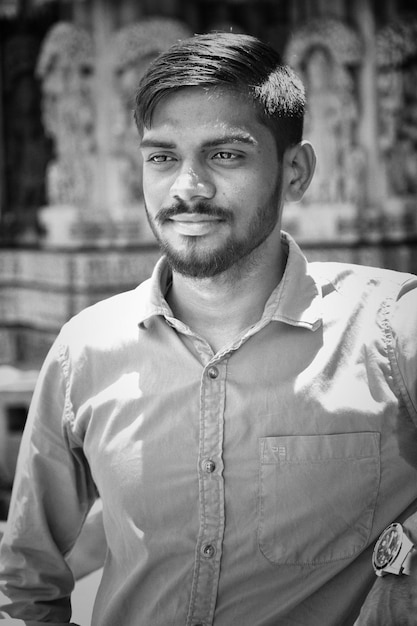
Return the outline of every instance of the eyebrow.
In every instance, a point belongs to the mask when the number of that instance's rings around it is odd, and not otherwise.
[[[233,134],[222,135],[209,140],[203,143],[204,149],[226,144],[237,144],[241,143],[254,146],[258,144],[253,137],[248,133],[231,133]],[[154,139],[150,138],[151,139],[144,139],[140,144],[140,148],[151,148],[174,149],[176,148],[176,144],[172,142],[163,140]]]

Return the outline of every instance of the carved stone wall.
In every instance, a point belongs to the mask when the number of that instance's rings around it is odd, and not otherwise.
[[[364,110],[369,103],[364,101],[364,96],[372,96],[372,88],[365,94],[360,90],[359,73],[364,62],[365,47],[361,35],[343,21],[327,18],[313,20],[295,31],[289,41],[285,53],[286,61],[295,68],[305,81],[307,95],[307,107],[305,123],[305,138],[311,140],[317,154],[317,167],[311,186],[299,207],[284,213],[284,225],[302,240],[309,239],[406,238],[417,235],[416,205],[417,201],[417,18],[399,20],[384,26],[377,34],[375,42],[375,69],[373,77],[376,83],[375,104],[378,142],[375,147],[379,154],[371,154],[362,136]],[[370,158],[379,168],[377,182],[381,187],[375,197],[380,198],[378,205],[370,203],[367,194]]]
[[[355,71],[361,62],[363,47],[359,35],[351,28],[341,21],[334,19],[318,19],[310,22],[295,33],[289,42],[286,52],[286,59],[303,78],[307,93],[307,108],[305,122],[305,137],[314,145],[317,155],[317,165],[316,172],[306,198],[306,203],[320,203],[331,204],[350,203],[357,204],[363,201],[363,187],[366,170],[365,158],[357,136],[357,129],[359,114],[359,106],[355,81]]]
[[[0,364],[22,361],[28,361],[40,364],[44,358],[59,330],[66,321],[82,309],[117,292],[130,289],[149,277],[160,252],[156,245],[147,245],[140,249],[118,248],[79,250],[50,250],[30,249],[17,251],[12,249],[4,250],[0,256]]]
[[[342,21],[334,18],[313,19],[295,31],[288,42],[284,58],[301,76],[306,87],[307,101],[304,137],[313,144],[317,157],[317,166],[311,185],[301,205],[310,210],[299,216],[300,209],[289,209],[289,215],[284,217],[286,225],[299,237],[308,239],[348,237],[355,238],[356,215],[358,208],[363,206],[365,197],[366,155],[358,137],[358,127],[360,112],[360,104],[358,100],[357,73],[363,54],[363,44],[358,33]]]
[[[55,206],[60,205],[75,206],[84,210],[91,205],[91,195],[95,182],[95,155],[96,151],[94,121],[95,108],[94,95],[94,50],[91,35],[72,24],[62,22],[53,26],[44,40],[37,65],[37,75],[41,78],[42,92],[42,116],[45,132],[53,142],[54,156],[48,166],[46,183],[48,204]]]
[[[386,193],[389,198],[396,197],[406,198],[417,194],[417,18],[410,18],[410,20],[400,20],[381,29],[377,37],[377,79],[379,102],[380,149],[383,162],[386,184]]]
[[[189,36],[192,32],[178,20],[166,18],[149,18],[114,31],[105,45],[110,68],[103,68],[108,78],[108,85],[97,84],[104,75],[97,70],[104,53],[94,42],[93,35],[70,23],[58,23],[50,31],[44,41],[38,63],[38,73],[42,82],[42,107],[45,130],[52,140],[55,154],[48,166],[46,183],[48,204],[41,212],[41,219],[47,230],[46,243],[50,245],[92,245],[125,244],[153,239],[146,221],[142,194],[141,159],[138,146],[138,137],[133,118],[133,103],[135,91],[141,75],[152,59],[179,39]],[[103,184],[107,186],[107,194],[100,188]],[[108,174],[103,175],[103,166]]]

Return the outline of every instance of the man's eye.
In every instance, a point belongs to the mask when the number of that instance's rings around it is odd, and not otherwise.
[[[221,160],[233,160],[237,158],[237,155],[227,151],[220,151],[214,155],[214,158]]]
[[[158,164],[159,163],[165,163],[172,160],[172,157],[170,157],[167,155],[154,155],[150,157],[149,157],[148,161]]]

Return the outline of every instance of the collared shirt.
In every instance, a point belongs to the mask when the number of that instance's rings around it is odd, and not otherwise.
[[[205,340],[174,317],[163,295],[170,273],[162,258],[150,279],[135,289],[88,308],[65,325],[42,367],[22,443],[8,525],[0,552],[1,609],[16,618],[61,625],[69,621],[73,578],[64,558],[72,548],[95,497],[101,495],[108,551],[92,620],[93,626],[339,626],[352,624],[374,579],[371,564],[372,545],[385,526],[417,510],[417,396],[417,278],[411,275],[338,263],[307,263],[296,244],[285,234],[282,243],[290,249],[284,277],[267,302],[261,319],[216,354]]]

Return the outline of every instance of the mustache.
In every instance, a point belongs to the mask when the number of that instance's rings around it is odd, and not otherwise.
[[[231,212],[221,207],[212,204],[204,200],[201,200],[191,206],[182,200],[179,199],[170,206],[159,210],[155,218],[159,222],[163,222],[171,218],[181,214],[196,214],[205,215],[218,218],[227,221],[231,221],[233,216]]]

